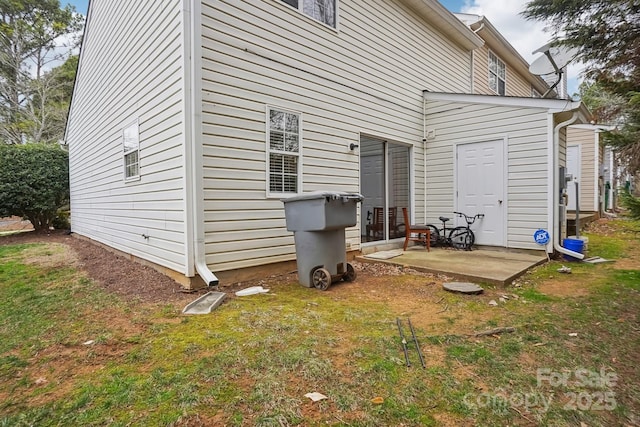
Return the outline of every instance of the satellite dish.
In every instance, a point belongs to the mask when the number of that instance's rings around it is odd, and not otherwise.
[[[535,53],[543,52],[544,54],[536,59],[529,67],[529,71],[533,74],[538,75],[546,75],[560,72],[568,63],[576,57],[578,53],[578,49],[564,46],[553,46],[549,43],[532,52]]]

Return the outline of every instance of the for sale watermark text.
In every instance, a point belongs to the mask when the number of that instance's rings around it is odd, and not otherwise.
[[[536,372],[536,382],[537,388],[524,392],[510,391],[503,389],[498,389],[491,392],[485,392],[478,394],[468,394],[464,396],[463,402],[470,408],[490,408],[497,411],[502,411],[509,408],[522,409],[528,412],[535,411],[546,413],[553,402],[558,402],[564,410],[595,411],[611,411],[616,409],[617,405],[614,389],[618,382],[618,375],[614,372],[602,368],[597,371],[584,368],[555,370],[548,368],[539,368]]]

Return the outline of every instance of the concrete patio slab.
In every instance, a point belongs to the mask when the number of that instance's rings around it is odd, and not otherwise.
[[[442,274],[459,279],[470,281],[503,285],[509,284],[516,278],[523,274],[529,269],[546,261],[547,257],[544,252],[526,251],[515,251],[479,248],[472,251],[462,251],[449,248],[432,248],[429,253],[422,246],[413,246],[400,255],[390,259],[377,259],[374,254],[359,256],[358,260],[364,262],[380,262],[410,267],[420,271]]]

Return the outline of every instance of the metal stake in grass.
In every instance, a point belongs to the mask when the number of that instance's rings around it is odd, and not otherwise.
[[[404,336],[401,325],[401,321],[398,317],[397,320],[397,324],[401,339],[406,363],[406,366],[410,368],[411,364],[409,360],[407,346],[407,342]]]
[[[419,344],[413,327],[411,322],[409,318],[408,317],[408,322],[412,335],[419,357],[422,367],[426,369],[426,366],[422,352]]]

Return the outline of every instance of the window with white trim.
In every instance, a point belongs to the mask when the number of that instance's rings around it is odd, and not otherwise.
[[[336,4],[337,0],[281,0],[285,3],[295,8],[301,12],[320,22],[332,27],[336,28]]]
[[[136,121],[123,129],[123,143],[124,165],[124,176],[125,180],[136,178],[138,178],[140,174],[139,161],[139,130],[138,121]]]
[[[489,52],[489,88],[499,95],[506,96],[506,67],[504,62],[491,52]]]
[[[301,114],[269,108],[268,113],[268,130],[267,134],[268,152],[268,188],[270,193],[298,193],[300,178]]]

